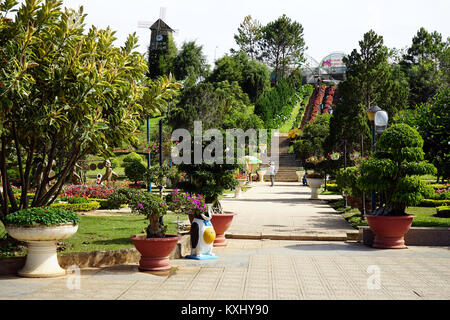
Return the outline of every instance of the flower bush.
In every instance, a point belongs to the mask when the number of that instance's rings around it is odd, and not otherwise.
[[[148,192],[142,192],[135,195],[131,201],[129,205],[134,212],[145,215],[149,221],[149,225],[146,230],[147,238],[164,238],[166,231],[167,227],[161,223],[160,217],[166,214],[168,207],[166,201],[158,196],[157,194],[153,194]]]
[[[123,205],[129,204],[132,200],[140,191],[135,190],[135,189],[126,188],[123,188],[116,190],[112,193],[109,196],[105,205],[108,209],[118,209]]]
[[[74,197],[95,198],[102,199],[106,199],[115,191],[114,187],[110,187],[106,185],[100,185],[94,184],[96,185],[68,185],[63,188],[63,192],[59,195],[62,199],[66,199]]]
[[[201,218],[201,214],[208,212],[208,207],[205,202],[205,199],[199,194],[195,195],[191,195],[188,193],[182,192],[177,189],[175,189],[165,197],[166,202],[170,211],[177,212],[185,214],[194,214],[194,217]]]

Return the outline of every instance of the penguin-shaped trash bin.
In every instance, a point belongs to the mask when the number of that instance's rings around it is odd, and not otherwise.
[[[191,239],[191,244],[192,248],[191,255],[186,256],[186,258],[199,260],[214,259],[218,257],[212,253],[213,244],[216,236],[215,231],[211,222],[212,214],[210,213],[210,209],[207,210],[209,211],[198,215],[195,215],[191,225],[190,235]]]

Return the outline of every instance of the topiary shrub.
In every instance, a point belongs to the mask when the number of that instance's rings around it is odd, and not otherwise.
[[[132,162],[128,162],[124,163],[125,167],[124,172],[128,179],[129,179],[135,183],[139,181],[143,181],[144,180],[144,176],[147,170],[147,168],[141,163],[143,162],[135,161],[130,161]]]
[[[143,157],[138,154],[134,152],[132,152],[125,156],[122,161],[123,161],[122,167],[126,167],[127,162],[128,163],[135,162],[143,162]]]
[[[439,217],[448,218],[450,218],[450,206],[441,206],[436,208],[437,213],[435,214]]]
[[[419,175],[432,174],[436,173],[436,168],[431,164],[424,161],[423,143],[423,139],[415,129],[405,124],[395,124],[384,131],[377,143],[378,150],[367,160],[362,161],[360,165],[360,171],[361,175],[358,179],[357,184],[363,190],[367,191],[374,190],[383,192],[386,200],[385,206],[377,209],[372,213],[373,215],[392,216],[406,215],[405,210],[407,206],[411,206],[419,204],[422,201],[426,183],[420,179]]]
[[[70,205],[71,204],[88,203],[90,200],[86,198],[82,197],[69,197],[68,199],[67,197],[67,201]]]
[[[167,227],[162,224],[160,218],[167,213],[167,206],[166,202],[157,195],[147,192],[143,192],[138,194],[134,197],[130,203],[130,205],[132,212],[136,212],[145,215],[149,221],[149,225],[146,230],[147,238],[164,238]]]

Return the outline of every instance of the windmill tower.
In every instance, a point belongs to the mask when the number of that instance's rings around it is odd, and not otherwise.
[[[151,30],[150,40],[150,44],[148,50],[148,61],[150,72],[150,77],[155,77],[159,76],[159,60],[161,56],[168,53],[170,39],[169,39],[176,30],[173,29],[164,22],[166,10],[166,8],[160,8],[160,15],[159,19],[152,23],[145,21],[138,22],[138,27],[142,28],[146,28]]]

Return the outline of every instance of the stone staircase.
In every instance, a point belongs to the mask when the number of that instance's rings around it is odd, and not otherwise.
[[[275,182],[296,182],[297,180],[296,170],[301,166],[301,161],[296,158],[295,154],[288,153],[289,147],[289,139],[286,133],[281,133],[277,136],[274,136],[273,139],[279,139],[279,143],[278,166],[278,170],[275,176]],[[270,181],[270,177],[267,173],[264,177],[264,181]]]

